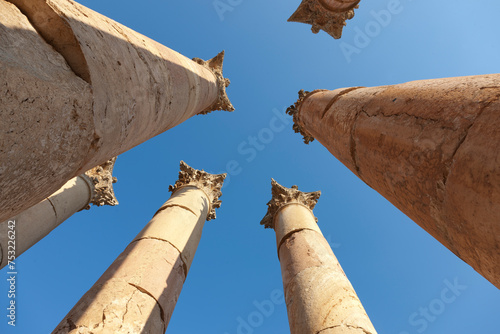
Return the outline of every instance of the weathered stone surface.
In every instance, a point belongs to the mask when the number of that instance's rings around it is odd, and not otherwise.
[[[311,93],[297,106],[294,118],[300,126],[320,142],[347,167],[437,239],[499,288],[500,286],[500,176],[499,154],[496,145],[500,142],[499,121],[500,74],[418,81],[398,85],[367,88],[356,87],[331,91],[319,91]]]
[[[275,230],[288,315],[291,334],[318,333],[355,333],[372,334],[376,333],[359,299],[327,242],[316,224],[316,220],[311,210],[315,206],[320,193],[300,193],[296,187],[286,188],[278,184],[273,179],[273,200],[270,201],[268,215],[270,211],[274,217],[272,226]]]
[[[169,321],[181,290],[185,277],[183,266],[179,252],[169,242],[153,239],[144,239],[131,243],[87,293],[80,300],[52,333],[90,334],[107,333],[165,333]]]
[[[190,267],[200,239],[204,223],[210,214],[210,203],[219,199],[224,175],[215,175],[194,169],[181,162],[181,171],[177,182],[171,197],[160,209],[153,218],[87,293],[86,293],[52,333],[90,334],[105,333],[154,333],[163,334],[166,330]]]
[[[88,171],[83,174],[71,179],[67,182],[58,190],[50,196],[39,203],[0,224],[0,269],[4,267],[8,262],[7,257],[3,257],[2,250],[8,248],[8,221],[15,221],[15,231],[18,236],[16,239],[16,257],[18,257],[23,253],[34,245],[75,213],[84,209],[89,209],[91,204],[99,206],[104,205],[117,205],[118,202],[115,197],[112,184],[116,182],[116,178],[111,175],[116,157],[109,161]]]
[[[354,8],[357,8],[360,0],[303,0],[302,2],[296,11],[288,20],[290,22],[298,22],[312,25],[311,31],[316,34],[322,29],[336,39],[341,38],[343,28],[346,24],[346,20],[352,19],[354,16]]]
[[[0,0],[0,119],[0,201],[2,209],[0,213],[0,222],[36,204],[56,191],[68,180],[75,176],[75,172],[84,164],[92,140],[94,129],[92,111],[92,92],[89,84],[73,73],[63,57],[42,39],[26,18],[13,4]]]
[[[210,108],[234,110],[224,92],[229,81],[222,76],[223,53],[208,62],[194,61],[83,6],[71,1],[57,0],[11,0],[24,14],[6,0],[0,0],[2,5],[0,32],[0,61],[3,69],[0,74],[1,132],[5,138],[0,145],[0,201],[4,210],[0,214],[0,221],[12,216],[37,203],[61,187],[65,181],[90,169],[181,123],[194,115],[208,112]]]

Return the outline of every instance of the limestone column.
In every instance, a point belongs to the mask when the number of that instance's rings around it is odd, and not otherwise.
[[[366,88],[360,87],[344,88],[331,91],[319,90],[309,93],[301,92],[299,101],[287,111],[294,116],[294,130],[303,134],[306,143],[316,139],[354,173],[492,283],[500,288],[500,188],[500,100],[500,74],[416,81],[397,85]]]
[[[346,20],[351,20],[354,16],[354,9],[358,7],[360,0],[302,0],[301,4],[291,17],[287,20],[290,22],[298,22],[312,25],[311,31],[316,35],[321,29],[336,39],[341,39],[343,27],[346,25]]]
[[[215,219],[215,209],[220,207],[221,203],[219,199],[225,174],[214,175],[194,169],[181,162],[179,179],[174,186],[170,186],[173,195],[158,211],[151,220],[94,285],[80,300],[53,332],[58,334],[67,333],[91,334],[108,333],[164,333],[167,327],[195,254],[202,232],[205,220]]]
[[[88,171],[68,181],[56,192],[41,202],[24,211],[16,216],[0,224],[0,269],[7,265],[8,261],[7,253],[9,240],[8,237],[9,221],[15,221],[15,233],[16,258],[38,242],[75,213],[84,209],[89,209],[91,204],[96,206],[109,205],[113,206],[119,204],[115,197],[112,184],[116,182],[116,178],[112,176],[113,169],[116,157],[107,162]]]
[[[342,334],[352,333],[375,334],[376,332],[360,301],[333,252],[318,226],[317,221],[312,211],[320,196],[321,192],[304,193],[298,190],[297,185],[290,188],[283,187],[272,179],[272,198],[268,204],[268,211],[261,224],[268,228],[273,228],[276,233],[276,241],[281,268],[286,303],[291,334]]]
[[[36,204],[57,190],[68,180],[132,148],[196,115],[216,110],[235,110],[224,92],[230,81],[222,76],[223,52],[207,62],[196,57],[192,60],[116,22],[70,0],[0,0],[0,138],[0,222]]]

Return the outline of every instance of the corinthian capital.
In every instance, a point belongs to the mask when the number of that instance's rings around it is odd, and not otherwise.
[[[235,110],[227,95],[226,90],[230,83],[229,79],[223,77],[223,63],[225,52],[223,51],[218,54],[218,55],[211,59],[207,61],[205,61],[199,58],[193,58],[192,60],[211,71],[217,79],[217,83],[219,91],[218,94],[218,99],[213,104],[199,114],[206,114],[216,110],[223,110],[231,112]]]
[[[312,211],[314,208],[321,194],[321,191],[311,192],[308,193],[299,191],[297,186],[295,185],[290,188],[287,188],[281,185],[272,178],[272,199],[267,203],[268,207],[267,213],[262,220],[261,223],[266,228],[274,228],[274,218],[280,209],[289,204],[294,204],[292,203],[300,204],[308,208]]]
[[[304,144],[308,144],[315,139],[305,128],[299,119],[299,109],[305,98],[311,94],[311,92],[300,90],[298,93],[299,97],[297,101],[286,110],[286,113],[293,117],[293,129],[295,133],[299,133],[303,136]],[[320,91],[321,90],[317,90],[312,92],[313,93]]]
[[[303,0],[302,2],[296,11],[288,20],[290,22],[298,22],[312,25],[312,32],[316,34],[322,29],[336,39],[341,38],[343,28],[346,24],[345,21],[354,17],[354,8],[356,8],[360,0]]]
[[[169,185],[169,190],[173,193],[179,189],[188,186],[193,186],[203,191],[209,199],[210,203],[210,209],[206,220],[211,220],[216,218],[215,209],[221,207],[221,200],[218,198],[222,196],[221,190],[225,178],[227,174],[210,174],[202,170],[197,170],[189,166],[184,161],[180,161],[180,167],[179,178],[174,185]]]
[[[114,206],[118,204],[118,202],[115,196],[113,188],[113,183],[117,183],[117,178],[112,175],[113,170],[116,159],[115,157],[100,165],[95,167],[84,173],[85,176],[89,178],[93,185],[94,191],[94,195],[90,203],[94,205],[99,206],[107,205]],[[89,205],[87,209],[90,207]]]

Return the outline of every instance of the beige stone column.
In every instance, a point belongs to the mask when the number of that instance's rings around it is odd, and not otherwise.
[[[222,205],[219,199],[225,174],[215,175],[194,169],[181,162],[179,180],[170,189],[173,193],[171,197],[158,211],[151,220],[94,285],[80,300],[53,332],[58,334],[67,333],[77,334],[90,333],[96,334],[103,333],[165,333],[200,240],[205,220],[215,219],[215,209]]]
[[[48,198],[6,221],[0,223],[0,269],[7,265],[8,261],[7,253],[9,241],[8,235],[9,227],[9,221],[13,221],[15,228],[15,254],[16,258],[38,242],[75,213],[84,209],[89,209],[91,204],[96,206],[109,205],[113,206],[119,204],[115,197],[112,184],[116,182],[116,178],[112,176],[113,169],[116,158],[114,158],[109,161],[88,171],[85,173],[70,180],[62,187]]]
[[[298,190],[297,185],[287,189],[272,179],[272,198],[268,205],[268,211],[261,224],[268,228],[273,228],[276,233],[276,240],[281,268],[283,283],[291,334],[342,334],[346,333],[375,334],[376,332],[360,301],[333,252],[318,226],[317,221],[312,211],[320,196],[320,192],[305,193]]]
[[[213,110],[235,110],[224,92],[230,81],[222,76],[223,52],[207,62],[196,57],[192,60],[114,21],[70,0],[0,0],[0,135],[0,187],[1,221],[13,216],[36,204],[57,190],[68,180],[134,147],[198,114],[205,114]]]
[[[301,92],[299,101],[288,110],[295,120],[294,130],[304,135],[305,143],[316,139],[354,173],[492,283],[500,288],[500,188],[500,116],[500,74],[416,81],[398,85],[367,88],[360,87],[344,88],[331,91],[320,90],[309,93]]]
[[[290,22],[298,22],[312,25],[311,31],[316,34],[322,29],[336,39],[341,38],[343,28],[346,24],[346,20],[351,20],[354,16],[354,9],[358,7],[360,0],[302,0],[301,4],[291,17],[287,20]]]

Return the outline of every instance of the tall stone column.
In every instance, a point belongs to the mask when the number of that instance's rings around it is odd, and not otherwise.
[[[303,134],[306,143],[316,139],[354,173],[492,283],[500,288],[500,188],[500,116],[500,74],[417,81],[398,85],[367,88],[357,87],[339,89],[332,91],[319,90],[309,93],[301,91],[299,100],[287,111],[294,116],[294,130]]]
[[[273,228],[276,233],[276,241],[281,268],[286,303],[291,334],[337,334],[352,333],[375,334],[376,332],[360,301],[328,243],[317,225],[317,220],[312,211],[320,196],[321,192],[304,193],[299,191],[297,187],[285,188],[272,179],[272,198],[268,204],[268,211],[261,224],[268,228]]]
[[[351,20],[354,16],[354,9],[358,7],[360,0],[302,0],[302,2],[298,8],[288,20],[290,22],[298,22],[312,25],[311,31],[316,35],[321,29],[336,39],[341,39],[343,28],[346,24],[346,20]]]
[[[116,158],[114,158],[109,161],[86,172],[68,181],[57,191],[48,198],[6,221],[0,224],[0,269],[7,265],[8,261],[7,253],[9,241],[8,235],[9,227],[9,220],[14,222],[16,238],[15,239],[15,253],[17,258],[23,253],[42,239],[62,223],[74,214],[79,211],[90,208],[90,204],[98,206],[107,205],[113,206],[119,204],[115,197],[112,184],[116,182],[116,178],[112,176],[113,169]]]
[[[174,186],[170,186],[173,195],[157,212],[152,219],[86,294],[80,300],[56,328],[52,334],[73,333],[94,333],[147,333],[152,334],[165,332],[192,262],[201,236],[205,220],[215,219],[215,209],[220,207],[221,203],[219,199],[225,174],[215,175],[193,169],[181,161],[179,179]]]
[[[205,114],[213,110],[234,110],[225,92],[230,81],[222,76],[223,52],[207,62],[196,57],[192,60],[120,24],[70,0],[0,0],[0,114],[0,189],[1,221],[13,216],[36,204],[60,188],[65,181],[130,149],[198,114]]]

